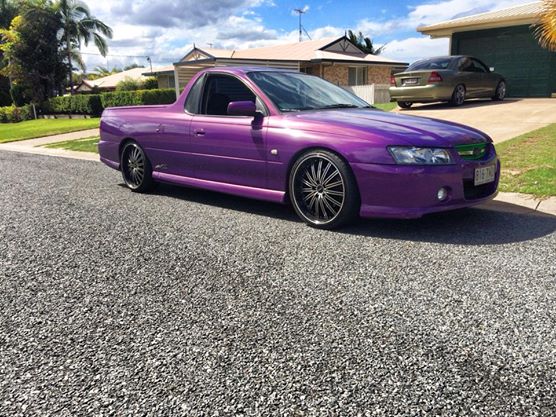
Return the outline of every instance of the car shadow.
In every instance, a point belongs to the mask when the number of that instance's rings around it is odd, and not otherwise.
[[[405,109],[397,108],[397,111],[405,113],[410,113],[413,111],[425,110],[429,111],[442,110],[455,110],[469,108],[474,108],[486,106],[501,106],[513,103],[518,101],[522,101],[522,99],[516,99],[512,98],[501,101],[493,101],[490,99],[474,99],[467,101],[461,106],[455,107],[448,103],[444,102],[428,103],[416,104],[409,109]]]
[[[556,232],[556,217],[519,206],[497,201],[492,201],[475,208],[471,208],[427,215],[419,219],[404,220],[392,219],[358,219],[351,225],[326,233],[351,235],[399,240],[428,242],[455,245],[492,245],[513,243],[536,239]],[[305,227],[296,215],[290,205],[285,205],[255,200],[199,189],[181,187],[160,183],[153,194],[226,209],[279,219],[297,224],[301,227]]]

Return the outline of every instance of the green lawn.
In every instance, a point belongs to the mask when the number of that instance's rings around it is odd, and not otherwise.
[[[93,118],[89,119],[40,119],[15,123],[0,123],[0,143],[15,141],[53,135],[100,127],[99,126],[100,118]]]
[[[69,150],[76,151],[91,152],[98,153],[97,145],[99,140],[99,136],[92,137],[81,139],[58,142],[46,145],[44,147],[51,148],[56,148]]]
[[[543,128],[532,131],[495,146],[502,164],[502,170],[500,184],[500,191],[525,193],[532,194],[539,197],[556,196],[556,123]]]
[[[393,102],[389,102],[391,103],[378,103],[373,105],[373,106],[385,111],[391,111],[397,107],[397,103]]]

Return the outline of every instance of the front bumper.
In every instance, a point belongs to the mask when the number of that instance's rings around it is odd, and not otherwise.
[[[434,166],[387,165],[351,163],[359,187],[361,199],[360,217],[411,218],[418,218],[426,214],[473,206],[489,200],[496,196],[500,174],[500,164],[498,158],[496,156],[484,161],[467,161],[452,165]],[[496,174],[493,182],[478,186],[473,185],[475,168],[496,164]],[[448,188],[448,197],[443,201],[437,200],[437,191],[443,187]]]
[[[389,89],[390,96],[392,101],[423,102],[427,102],[448,100],[451,98],[453,91],[452,87],[445,85],[430,84],[432,85],[419,86],[391,87]]]

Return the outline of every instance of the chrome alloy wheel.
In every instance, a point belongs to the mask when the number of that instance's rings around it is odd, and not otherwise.
[[[126,184],[133,189],[140,187],[143,182],[145,175],[145,157],[142,150],[138,146],[133,144],[126,147],[122,160],[123,164],[122,170]]]
[[[309,155],[298,164],[293,175],[292,199],[298,210],[309,222],[320,225],[332,222],[338,215],[342,209],[346,196],[344,179],[338,167],[329,159],[325,155],[317,154]]]

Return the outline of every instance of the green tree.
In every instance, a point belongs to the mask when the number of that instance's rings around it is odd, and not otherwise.
[[[382,45],[380,48],[375,48],[371,38],[364,36],[360,30],[357,35],[351,30],[348,30],[347,37],[350,41],[356,45],[367,54],[380,55],[383,51],[386,45]]]
[[[2,41],[0,48],[4,54],[4,61],[8,63],[2,70],[3,75],[9,76],[17,87],[18,91],[22,91],[25,100],[39,103],[51,96],[60,88],[66,71],[66,66],[60,53],[60,43],[58,35],[62,28],[59,20],[48,3],[40,1],[22,3],[19,17],[14,17],[9,30],[0,30]]]
[[[68,64],[68,77],[71,93],[73,93],[73,82],[71,74],[74,68],[73,65],[82,45],[88,46],[89,42],[93,42],[102,56],[106,56],[108,50],[107,39],[112,38],[112,29],[100,20],[92,16],[87,5],[83,2],[79,0],[56,0],[53,4],[53,8],[56,12],[62,27],[62,34],[61,38],[65,44],[65,51]]]
[[[12,20],[17,14],[17,6],[13,1],[7,0],[0,0],[0,29],[8,29]],[[12,104],[12,99],[10,93],[11,83],[8,77],[0,75],[0,106],[7,106]],[[5,65],[3,58],[3,54],[0,50],[0,72]],[[0,37],[0,43],[2,43],[1,36]]]

